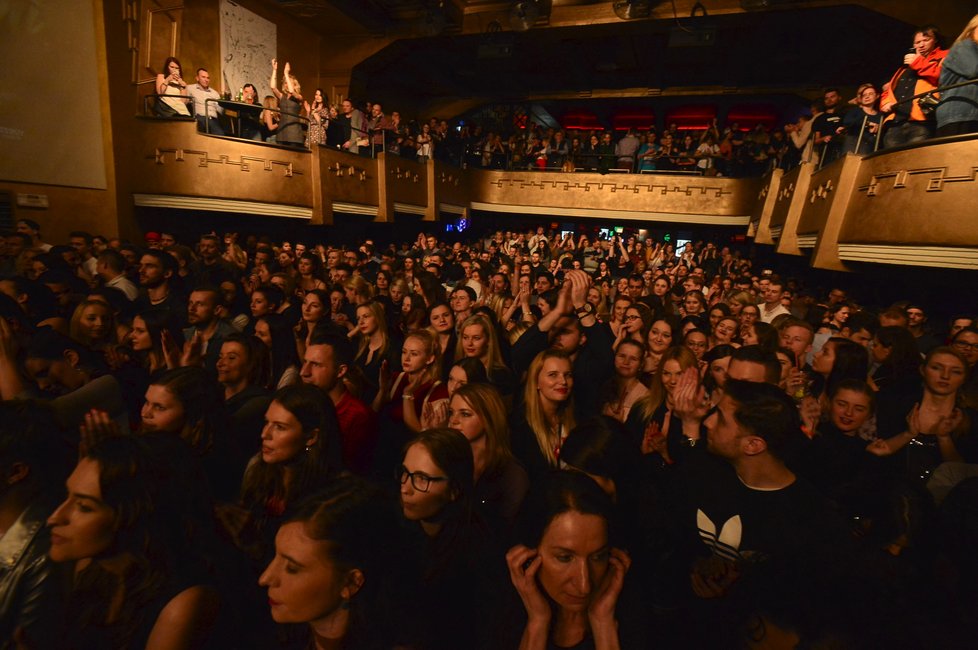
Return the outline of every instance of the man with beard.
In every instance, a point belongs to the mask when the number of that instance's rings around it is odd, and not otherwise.
[[[172,285],[173,276],[176,271],[176,261],[170,254],[157,250],[148,250],[140,257],[138,277],[140,289],[140,295],[136,302],[137,307],[140,311],[151,308],[168,310],[182,325],[186,324],[185,311],[182,306],[186,304],[185,298],[175,291]]]

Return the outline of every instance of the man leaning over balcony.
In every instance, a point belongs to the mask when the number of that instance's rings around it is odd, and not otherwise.
[[[210,86],[210,79],[208,71],[203,68],[198,68],[196,75],[196,83],[187,87],[188,95],[193,99],[196,118],[199,130],[205,131],[215,135],[226,135],[218,120],[218,114],[223,112],[217,101],[223,96]]]

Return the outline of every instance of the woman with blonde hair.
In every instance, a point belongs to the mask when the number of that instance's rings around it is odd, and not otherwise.
[[[372,285],[360,276],[352,276],[343,283],[343,287],[345,291],[347,299],[351,304],[359,306],[367,303],[373,300],[374,292]]]
[[[430,404],[433,409],[441,400],[448,400],[447,385],[440,380],[441,370],[441,359],[440,348],[435,337],[427,329],[420,329],[406,336],[401,349],[401,372],[394,377],[389,363],[385,360],[380,367],[380,388],[373,402],[375,411],[383,411],[390,420],[405,427],[407,432],[418,433],[421,429],[421,418],[425,408]]]
[[[72,315],[69,326],[69,334],[72,339],[93,350],[103,350],[114,345],[116,341],[116,329],[112,310],[103,300],[85,300],[76,307]]]
[[[262,102],[263,109],[260,116],[260,131],[264,142],[273,143],[277,143],[277,135],[280,124],[281,116],[277,110],[277,103],[274,95],[267,95]]]
[[[683,459],[699,439],[699,420],[686,419],[676,408],[680,389],[691,381],[697,390],[699,386],[698,364],[694,353],[686,346],[670,347],[663,355],[647,395],[634,404],[626,421],[626,428],[643,455],[656,455],[659,460],[658,468],[672,464]]]
[[[285,62],[283,73],[284,90],[279,90],[277,76],[278,64],[277,60],[273,58],[270,85],[272,92],[279,101],[278,107],[281,111],[277,139],[278,144],[300,148],[304,146],[304,139],[301,126],[300,115],[304,102],[301,92],[301,86],[296,78],[291,72],[290,62]]]
[[[542,478],[549,471],[558,467],[560,449],[564,441],[576,424],[573,405],[572,392],[574,384],[572,359],[565,351],[549,349],[538,354],[529,366],[526,378],[522,404],[515,410],[512,422],[512,444],[513,452],[532,479]]]
[[[516,380],[514,375],[504,362],[495,326],[487,315],[480,313],[475,313],[464,321],[459,329],[460,333],[455,351],[455,358],[478,358],[485,366],[489,382],[497,388],[504,397],[510,397],[515,390]]]
[[[514,458],[510,448],[510,436],[506,408],[498,391],[489,384],[469,383],[458,388],[450,399],[448,426],[461,432],[471,444],[474,458],[475,503],[490,522],[500,520],[508,524],[513,523],[529,485],[529,479],[525,471]]]
[[[399,368],[398,357],[398,347],[389,334],[384,308],[380,303],[371,301],[358,306],[356,310],[356,325],[350,336],[358,339],[358,347],[354,362],[359,369],[364,382],[361,398],[369,405],[377,395],[381,382],[381,368],[385,362],[392,368]]]

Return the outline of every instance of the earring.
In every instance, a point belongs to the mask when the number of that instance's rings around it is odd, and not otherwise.
[[[306,446],[305,449],[306,452],[309,452],[310,450],[310,446]]]

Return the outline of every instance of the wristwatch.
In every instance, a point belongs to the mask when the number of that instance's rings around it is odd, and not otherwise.
[[[593,310],[593,306],[589,303],[584,303],[581,307],[577,308],[576,313],[577,318],[580,319],[592,314]]]

